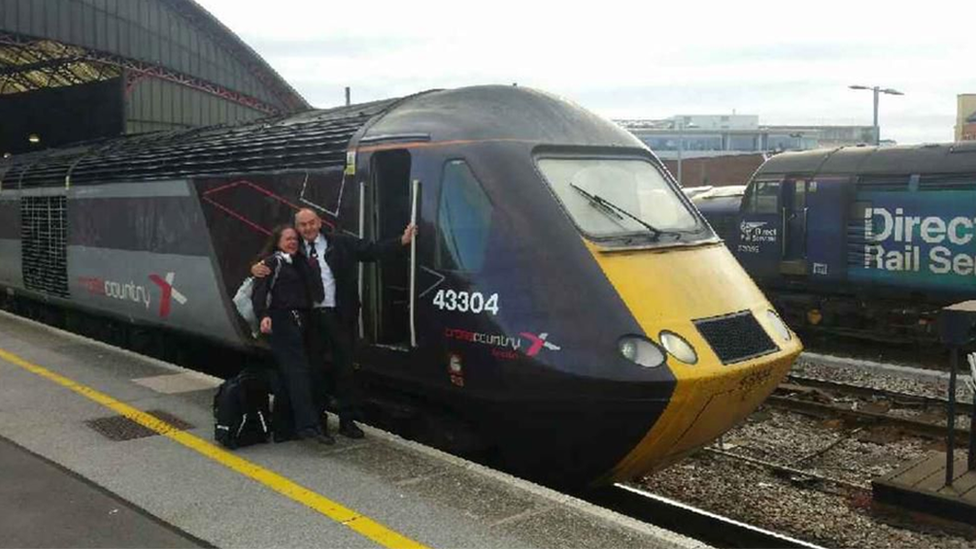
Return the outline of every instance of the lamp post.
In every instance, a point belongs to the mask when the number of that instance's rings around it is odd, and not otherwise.
[[[854,85],[850,85],[849,88],[856,90],[869,90],[873,91],[873,125],[875,145],[880,145],[880,131],[878,123],[878,116],[879,94],[881,93],[893,95],[905,95],[901,92],[890,88],[885,88],[883,89],[878,86],[868,87],[870,86]]]
[[[677,181],[680,187],[682,184],[682,167],[683,145],[683,130],[697,128],[697,125],[690,121],[686,126],[680,118],[675,118],[675,124],[678,130],[678,145],[677,168]]]

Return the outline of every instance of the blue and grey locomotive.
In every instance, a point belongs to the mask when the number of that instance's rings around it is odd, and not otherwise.
[[[957,144],[887,147],[853,147],[782,154],[772,157],[757,170],[743,193],[733,200],[701,194],[693,199],[746,270],[768,294],[791,325],[821,327],[848,334],[872,338],[929,340],[936,338],[935,319],[941,306],[976,297],[976,146],[970,142]]]

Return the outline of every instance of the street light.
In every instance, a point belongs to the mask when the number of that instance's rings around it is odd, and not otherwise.
[[[690,122],[686,125],[678,117],[674,120],[678,130],[678,140],[677,173],[677,181],[680,187],[682,184],[682,164],[683,142],[683,129],[693,129],[698,127],[694,122]]]
[[[880,131],[878,123],[878,115],[879,93],[894,95],[905,95],[902,92],[889,88],[882,89],[878,86],[868,87],[870,86],[854,85],[850,85],[849,88],[856,90],[869,90],[873,91],[873,124],[875,143],[876,146],[880,145]]]

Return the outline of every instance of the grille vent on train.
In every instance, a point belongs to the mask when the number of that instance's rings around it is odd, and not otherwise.
[[[719,358],[725,364],[731,364],[778,351],[778,347],[771,339],[749,310],[728,315],[695,320],[694,324]]]
[[[69,295],[67,277],[66,252],[66,196],[22,196],[20,200],[21,217],[22,268],[24,284],[27,289],[64,297]]]

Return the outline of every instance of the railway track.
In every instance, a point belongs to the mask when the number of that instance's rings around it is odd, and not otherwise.
[[[946,435],[945,412],[948,401],[944,398],[866,387],[795,375],[791,375],[765,403],[769,406],[813,417],[845,420],[844,432],[833,441],[785,463],[778,463],[723,449],[721,444],[703,449],[702,453],[721,459],[741,462],[765,469],[774,476],[787,481],[800,490],[811,490],[844,497],[852,501],[871,501],[871,484],[850,479],[835,478],[807,469],[808,465],[837,446],[873,426],[893,427],[904,433],[943,441]],[[810,543],[753,526],[631,487],[618,485],[615,492],[603,495],[600,504],[632,517],[659,525],[718,547],[815,547]],[[892,411],[906,410],[922,413],[930,420],[888,414]],[[961,447],[968,442],[968,429],[958,427],[956,440]],[[957,403],[957,413],[969,415],[972,411],[972,402]]]
[[[888,401],[901,408],[940,409],[944,410],[948,405],[948,399],[943,397],[935,397],[861,386],[802,376],[788,375],[789,384],[794,386],[819,389],[833,395],[839,395]],[[955,405],[958,414],[971,414],[973,409],[973,403],[957,400]]]
[[[636,519],[641,520],[701,541],[712,546],[722,548],[755,548],[759,549],[792,548],[820,549],[820,546],[751,525],[654,494],[630,485],[617,484],[585,494],[583,498],[591,502]]]
[[[873,361],[902,364],[911,364],[918,368],[933,371],[948,371],[949,362],[946,348],[934,341],[876,340],[863,338],[859,335],[848,334],[800,331],[799,333],[807,352],[818,353],[855,360]]]
[[[870,496],[871,488],[869,484],[861,484],[829,477],[807,470],[798,467],[817,456],[828,452],[831,448],[847,439],[856,432],[852,432],[846,436],[841,437],[833,443],[819,450],[815,453],[801,458],[789,465],[780,464],[714,448],[704,448],[702,452],[723,458],[748,463],[762,467],[771,471],[774,475],[808,487],[812,486],[823,491],[829,491],[833,493],[841,492],[845,495],[861,495]],[[826,489],[833,486],[833,490]]]
[[[766,405],[822,418],[839,418],[859,424],[890,426],[911,434],[934,439],[943,439],[946,435],[945,411],[948,401],[941,398],[903,393],[814,379],[790,376],[790,383],[781,384],[766,401]],[[958,421],[955,430],[957,443],[962,446],[968,442],[969,429]],[[890,411],[907,409],[925,412],[931,419],[893,415]],[[957,415],[972,415],[973,403],[957,402]]]

